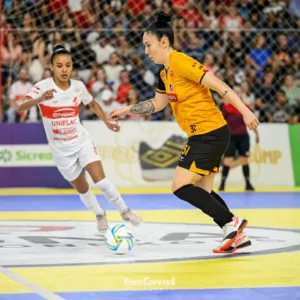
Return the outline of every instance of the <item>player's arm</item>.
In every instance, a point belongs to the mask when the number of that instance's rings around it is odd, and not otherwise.
[[[156,93],[154,98],[143,102],[125,107],[121,109],[115,110],[109,113],[109,118],[112,119],[128,114],[135,114],[148,115],[162,110],[166,107],[169,102],[164,82],[162,80],[160,75],[161,69],[158,72],[157,76]]]
[[[154,113],[163,110],[167,105],[169,103],[167,95],[163,93],[156,92],[155,97],[152,99],[147,100],[137,104],[132,105],[116,110],[111,111],[108,115],[109,119],[113,119],[128,114],[140,114],[145,115]]]
[[[38,104],[43,101],[49,100],[53,98],[53,93],[56,92],[54,89],[51,89],[42,94],[41,96],[36,98],[32,98],[31,96],[26,96],[22,102],[16,107],[17,112],[20,112],[25,111]]]
[[[99,119],[103,120],[105,123],[109,123],[108,122],[107,118],[101,106],[93,99],[88,105],[89,105],[93,112],[97,115]]]
[[[29,97],[25,97],[23,101],[18,105],[16,107],[17,112],[21,112],[27,110],[41,102],[41,97],[34,99],[33,99]]]
[[[234,91],[225,83],[216,77],[212,74],[208,72],[206,72],[201,79],[201,84],[215,91],[223,98],[229,101],[232,105],[236,107],[243,116],[246,124],[249,128],[251,130],[256,129],[259,123],[256,117],[251,111],[242,101]]]
[[[128,106],[128,109],[129,113],[134,114],[150,114],[163,110],[167,105],[169,103],[167,95],[164,93],[160,93],[156,92],[155,97],[155,98],[136,104]]]
[[[97,115],[99,119],[103,120],[103,121],[107,127],[108,128],[113,131],[119,132],[118,131],[120,130],[120,126],[117,124],[113,124],[109,122],[101,106],[93,99],[92,101],[88,103],[88,104],[94,113]]]

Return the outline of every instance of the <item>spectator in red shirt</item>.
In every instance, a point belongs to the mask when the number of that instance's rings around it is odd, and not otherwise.
[[[204,21],[202,16],[199,12],[195,5],[194,0],[188,0],[186,9],[183,10],[180,15],[182,17],[185,19],[189,28],[198,28],[203,26],[203,21]]]
[[[222,173],[222,180],[219,189],[222,192],[225,188],[225,183],[230,169],[239,165],[242,165],[243,174],[245,178],[245,185],[246,183],[245,191],[255,191],[250,181],[250,169],[248,161],[249,152],[250,148],[250,138],[242,116],[239,112],[233,105],[229,103],[225,103],[222,108],[222,112],[227,122],[230,129],[231,135],[231,140],[226,152],[225,151],[224,157]],[[238,86],[234,86],[234,90],[240,98],[242,96],[242,89]],[[256,138],[256,142],[259,143],[259,138],[257,130],[255,130]],[[236,151],[240,157],[236,160],[233,160],[236,156]],[[250,108],[251,110],[250,106],[246,105]]]

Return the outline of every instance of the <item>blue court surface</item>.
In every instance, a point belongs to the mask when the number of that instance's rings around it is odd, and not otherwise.
[[[300,192],[256,192],[220,193],[232,211],[248,220],[247,232],[252,242],[252,246],[235,254],[215,255],[212,250],[221,237],[221,229],[200,211],[180,200],[170,193],[125,193],[123,197],[128,206],[143,217],[144,226],[137,230],[140,239],[133,254],[118,257],[105,251],[102,235],[97,232],[94,215],[88,211],[75,193],[49,193],[45,190],[15,194],[2,190],[0,194],[0,300],[34,300],[39,299],[94,300],[98,299],[113,300],[137,299],[150,300],[158,299],[233,300],[300,300]],[[108,220],[111,224],[122,222],[119,212],[98,193],[97,198],[102,207],[107,210]],[[149,285],[148,277],[155,283]],[[165,286],[159,282],[169,282]]]
[[[1,195],[0,207],[0,211],[15,211],[16,209],[19,211],[31,211],[84,210],[85,208],[79,199],[78,195],[17,195],[13,196],[9,195]],[[223,198],[229,207],[239,209],[264,208],[300,208],[300,192],[283,192],[281,193],[241,193],[224,193]],[[129,204],[131,208],[141,210],[145,209],[149,210],[162,209],[193,209],[193,207],[187,203],[178,199],[171,194],[144,194],[138,195],[134,194],[128,195],[123,195],[124,201]],[[106,209],[115,209],[106,201],[105,201],[102,195],[98,195],[98,199],[105,210]]]

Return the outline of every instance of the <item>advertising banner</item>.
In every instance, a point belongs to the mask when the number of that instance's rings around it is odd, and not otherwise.
[[[105,169],[106,175],[119,187],[149,187],[153,186],[160,187],[170,187],[178,160],[187,140],[186,136],[181,130],[175,122],[147,122],[131,121],[121,122],[121,131],[117,133],[109,131],[102,122],[89,121],[83,123],[85,127],[90,133],[92,138],[96,144]],[[251,137],[250,162],[250,169],[252,182],[256,186],[272,187],[273,186],[294,186],[294,182],[288,126],[284,124],[261,124],[259,128],[260,141],[259,145],[255,143],[255,136],[253,132],[249,133]],[[227,187],[244,187],[244,179],[241,166],[230,170],[227,182]],[[218,187],[221,175],[217,174],[214,187]]]

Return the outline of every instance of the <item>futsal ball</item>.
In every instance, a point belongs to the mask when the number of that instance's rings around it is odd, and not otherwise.
[[[126,224],[118,224],[110,228],[106,231],[105,238],[105,243],[108,249],[118,254],[123,254],[127,253],[131,251],[133,247],[135,242],[135,238],[133,233]]]

